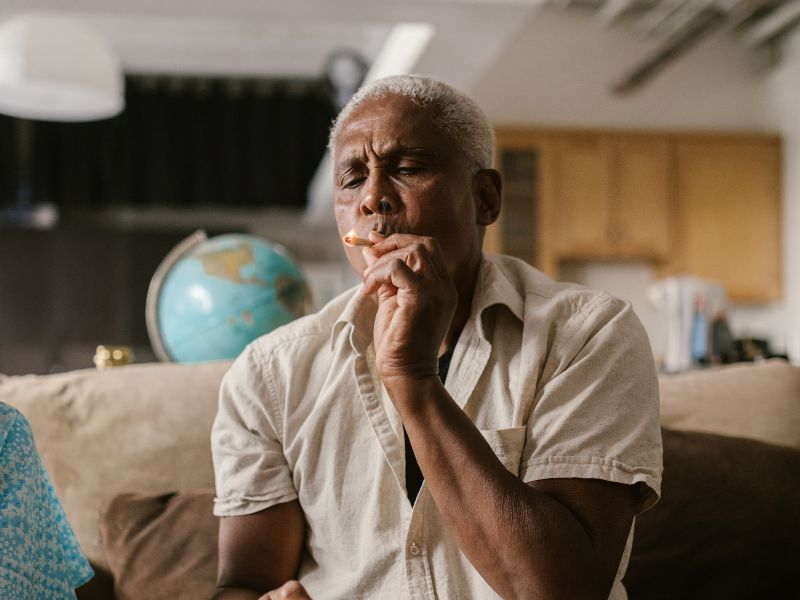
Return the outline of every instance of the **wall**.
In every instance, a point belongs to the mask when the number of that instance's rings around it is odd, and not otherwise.
[[[602,28],[584,13],[544,9],[530,19],[523,33],[508,47],[495,68],[471,89],[494,123],[514,125],[646,129],[749,130],[780,131],[784,141],[783,277],[785,298],[774,306],[733,306],[729,317],[735,334],[767,337],[777,351],[785,350],[788,330],[800,335],[800,148],[800,32],[786,46],[783,64],[769,73],[755,69],[755,57],[746,53],[743,45],[724,32],[711,36],[685,56],[672,63],[636,95],[622,99],[609,93],[609,86],[646,55],[651,46],[627,28]],[[646,298],[646,287],[656,279],[647,264],[567,264],[563,278],[605,289],[631,301],[649,333],[656,355],[664,349],[661,318]]]

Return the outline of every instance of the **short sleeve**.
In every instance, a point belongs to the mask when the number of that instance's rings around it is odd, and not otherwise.
[[[282,434],[279,398],[272,380],[268,362],[250,345],[234,362],[223,378],[220,389],[218,411],[211,431],[211,443],[216,485],[216,496],[214,502],[214,514],[218,516],[236,516],[250,514],[280,503],[288,502],[297,498],[290,470],[283,453],[281,441]]]
[[[662,449],[659,416],[658,382],[650,345],[644,329],[628,302],[606,297],[582,314],[572,317],[552,346],[558,366],[551,378],[540,383],[528,422],[527,438],[521,462],[520,476],[525,482],[553,478],[593,478],[626,484],[638,484],[642,494],[636,512],[648,509],[656,502],[660,494],[662,468]]]

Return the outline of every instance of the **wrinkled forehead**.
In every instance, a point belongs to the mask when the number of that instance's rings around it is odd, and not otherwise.
[[[375,151],[386,151],[396,146],[403,147],[425,148],[436,155],[451,154],[456,150],[453,141],[439,126],[436,119],[437,113],[433,108],[420,106],[410,99],[403,96],[390,94],[366,100],[347,116],[341,125],[335,140],[335,160],[351,154],[363,152],[366,146]]]

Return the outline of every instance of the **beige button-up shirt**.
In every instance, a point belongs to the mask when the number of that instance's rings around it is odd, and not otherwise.
[[[316,314],[298,320],[255,341],[237,359],[223,380],[212,440],[217,492],[214,513],[220,516],[245,515],[297,498],[307,519],[306,540],[298,577],[313,599],[470,599],[499,598],[453,542],[424,483],[413,507],[405,492],[405,459],[402,423],[377,374],[371,340],[375,305],[355,289],[339,297]],[[554,282],[519,260],[491,255],[482,262],[471,315],[456,344],[446,383],[447,390],[480,430],[505,466],[523,481],[570,477],[595,478],[639,486],[642,510],[654,504],[660,492],[662,464],[657,381],[648,339],[629,304],[597,291]],[[610,597],[626,598],[621,582],[630,552],[632,531]]]

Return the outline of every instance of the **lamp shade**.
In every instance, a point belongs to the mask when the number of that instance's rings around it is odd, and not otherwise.
[[[121,64],[108,44],[98,35],[76,19],[55,13],[41,12],[20,14],[0,23],[0,113],[21,118],[55,121],[88,121],[109,118],[121,112],[124,107],[124,82]]]

